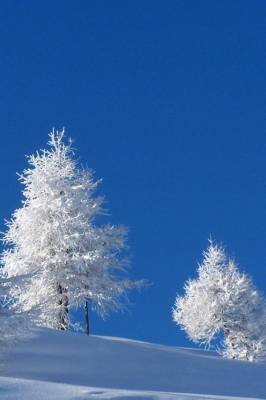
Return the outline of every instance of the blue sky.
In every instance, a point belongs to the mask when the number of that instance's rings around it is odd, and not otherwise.
[[[24,156],[44,147],[49,130],[65,126],[67,133],[74,139],[80,161],[96,171],[96,176],[103,179],[101,191],[106,197],[111,222],[128,225],[132,258],[131,277],[148,279],[154,285],[131,297],[132,305],[127,313],[113,315],[104,322],[93,315],[92,328],[94,333],[135,338],[174,345],[188,346],[188,341],[171,320],[171,309],[176,293],[181,291],[184,281],[195,274],[195,268],[210,235],[222,242],[244,270],[252,275],[256,284],[266,292],[266,101],[266,2],[262,0],[185,1],[56,1],[37,2],[30,0],[26,2],[2,1],[0,13],[1,134],[0,161],[2,189],[0,215],[2,223],[21,203],[21,188],[16,176],[26,165]]]

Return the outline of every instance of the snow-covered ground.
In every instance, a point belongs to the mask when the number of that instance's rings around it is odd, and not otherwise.
[[[122,400],[149,399],[167,400],[171,399],[184,400],[249,398],[250,399],[266,399],[266,364],[253,364],[245,362],[224,360],[213,353],[201,350],[176,348],[117,338],[88,336],[67,332],[61,332],[44,329],[36,329],[32,337],[6,350],[2,356],[0,371],[0,400],[7,400],[82,400],[89,399],[93,400],[110,399]]]

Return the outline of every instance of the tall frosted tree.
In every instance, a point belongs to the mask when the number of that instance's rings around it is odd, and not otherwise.
[[[84,306],[87,334],[89,330],[88,310],[90,305],[102,316],[113,310],[117,310],[124,306],[128,290],[141,284],[128,279],[126,273],[127,261],[125,256],[127,232],[125,228],[111,225],[97,226],[97,218],[103,211],[103,199],[95,194],[100,181],[95,181],[91,170],[79,168],[71,144],[65,143],[64,132],[51,132],[48,148],[28,157],[29,166],[19,178],[24,186],[23,194],[24,198],[22,206],[14,212],[11,221],[7,223],[7,230],[4,237],[4,241],[7,247],[2,256],[3,273],[8,279],[17,278],[10,292],[17,306],[23,311],[28,311],[37,324],[58,329],[67,329],[69,325],[69,308]]]
[[[239,359],[251,361],[265,357],[266,330],[265,321],[265,301],[263,297],[254,286],[250,278],[239,270],[234,262],[227,257],[222,247],[211,242],[204,255],[202,263],[198,267],[198,278],[186,282],[183,296],[177,296],[173,312],[173,320],[184,330],[192,341],[209,345],[220,340],[220,348],[223,355],[228,358]]]

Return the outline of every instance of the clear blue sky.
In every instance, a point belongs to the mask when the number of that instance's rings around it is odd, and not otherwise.
[[[223,242],[242,267],[253,276],[255,283],[266,293],[266,4],[264,0],[184,1],[48,1],[30,1],[2,1],[0,11],[1,137],[0,156],[1,178],[1,220],[8,219],[21,200],[20,187],[15,173],[25,167],[25,155],[45,146],[50,128],[65,126],[67,133],[73,137],[81,161],[96,171],[96,176],[103,179],[101,193],[105,194],[113,223],[124,224],[130,228],[129,240],[132,256],[132,277],[143,277],[153,282],[153,286],[131,296],[132,304],[128,313],[113,315],[104,322],[93,316],[93,333],[128,337],[181,346],[188,345],[184,335],[172,322],[170,312],[177,291],[181,291],[184,281],[193,275],[210,233],[218,242]]]

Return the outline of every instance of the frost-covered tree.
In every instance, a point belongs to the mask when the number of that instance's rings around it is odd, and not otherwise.
[[[173,312],[173,319],[184,330],[192,341],[209,345],[219,339],[222,353],[225,357],[252,361],[265,356],[265,347],[266,331],[265,321],[266,311],[264,297],[257,291],[249,277],[238,269],[235,263],[226,256],[222,247],[210,242],[208,249],[203,254],[203,261],[198,267],[198,275],[196,279],[187,281],[184,289],[186,293],[182,296],[177,296]]]
[[[12,299],[9,295],[10,288],[14,282],[5,278],[6,277],[2,276],[0,278],[0,344],[4,346],[14,343],[22,338],[30,335],[30,323],[26,315],[17,308]]]
[[[98,226],[96,217],[103,212],[103,199],[95,194],[99,181],[95,181],[91,170],[79,168],[75,159],[71,143],[66,144],[64,140],[64,132],[54,132],[50,133],[49,148],[28,157],[30,167],[20,175],[20,180],[24,186],[24,200],[22,206],[14,212],[11,221],[7,223],[7,230],[4,236],[4,241],[7,247],[2,256],[3,273],[10,279],[16,277],[16,284],[12,286],[11,293],[18,308],[30,312],[35,322],[40,325],[66,330],[69,326],[69,308],[85,306],[88,332],[88,309],[90,304],[102,316],[113,310],[122,308],[128,290],[142,283],[129,280],[126,276],[126,259],[124,255],[126,248],[126,231],[123,227],[110,225]]]

